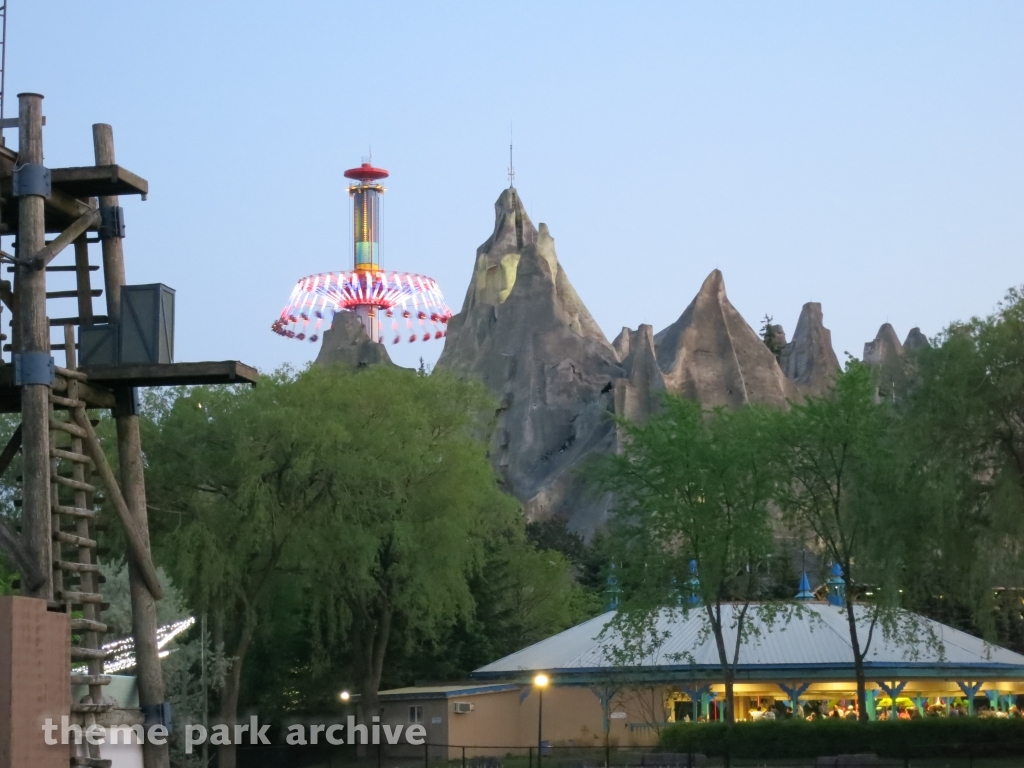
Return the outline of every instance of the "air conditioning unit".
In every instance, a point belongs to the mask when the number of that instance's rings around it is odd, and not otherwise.
[[[474,704],[467,702],[454,702],[453,707],[454,713],[458,714],[462,714],[472,712],[474,709]]]

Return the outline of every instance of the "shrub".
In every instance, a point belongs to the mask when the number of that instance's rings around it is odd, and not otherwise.
[[[717,756],[728,755],[746,758],[800,758],[853,753],[873,753],[887,757],[987,756],[992,757],[1024,755],[1024,720],[961,717],[957,718],[928,718],[906,721],[861,723],[842,719],[761,721],[738,723],[731,727],[724,723],[677,723],[662,731],[660,746],[663,750],[678,753],[701,753]]]

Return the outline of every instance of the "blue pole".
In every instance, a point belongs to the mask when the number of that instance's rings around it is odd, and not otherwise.
[[[986,692],[987,698],[988,698],[990,703],[990,707],[994,709],[995,711],[999,711],[999,692],[996,690],[990,690]]]

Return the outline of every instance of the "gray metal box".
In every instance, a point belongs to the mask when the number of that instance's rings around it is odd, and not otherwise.
[[[93,324],[80,326],[78,337],[78,364],[82,367],[88,367],[100,365],[116,365],[118,361],[118,324]]]
[[[173,362],[174,323],[174,290],[162,284],[124,286],[121,290],[121,310],[119,364],[153,364]]]

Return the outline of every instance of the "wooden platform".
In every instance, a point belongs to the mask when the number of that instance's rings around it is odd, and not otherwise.
[[[117,165],[103,165],[99,166],[70,167],[50,169],[52,186],[67,194],[80,199],[102,196],[131,195],[137,194],[145,197],[148,193],[148,181]]]
[[[148,181],[118,165],[51,168],[52,195],[46,199],[45,214],[45,231],[50,234],[62,232],[79,216],[88,209],[85,200],[100,196],[141,195],[144,200],[148,193]],[[12,196],[12,181],[9,171],[4,170],[9,161],[5,152],[0,151],[0,219],[3,223],[2,231],[12,231],[18,220],[18,199]]]
[[[245,384],[256,386],[259,373],[253,368],[237,361],[178,363],[158,365],[100,366],[82,370],[89,375],[89,381],[79,383],[80,396],[90,408],[107,409],[115,406],[114,388],[129,386],[140,387],[226,384]],[[0,413],[18,413],[21,408],[21,387],[13,384],[13,368],[9,365],[0,365]],[[59,395],[65,390],[59,376],[53,390]]]
[[[221,361],[217,362],[204,362],[136,365],[97,366],[82,369],[88,375],[90,384],[109,386],[128,386],[143,387],[221,384],[249,384],[255,386],[259,375],[256,369],[237,361]]]

